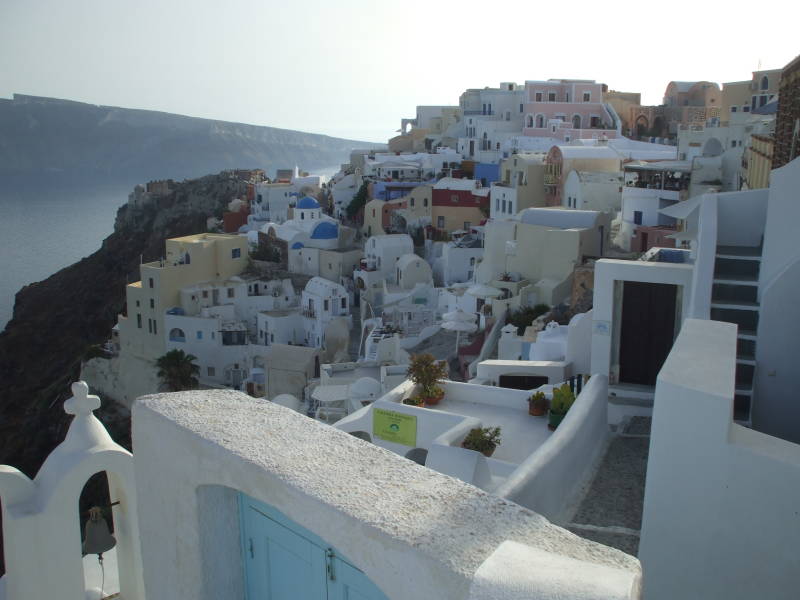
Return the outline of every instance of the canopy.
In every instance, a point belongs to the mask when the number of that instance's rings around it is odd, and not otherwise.
[[[475,323],[471,323],[460,321],[445,321],[440,325],[444,329],[460,332],[473,332],[477,330],[477,326]]]
[[[448,312],[443,314],[443,319],[446,321],[473,322],[477,320],[477,316],[473,313],[469,313],[465,312],[459,308],[455,311]]]

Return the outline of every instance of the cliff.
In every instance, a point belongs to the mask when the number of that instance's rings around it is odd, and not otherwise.
[[[0,179],[6,187],[40,185],[43,179],[53,180],[61,185],[73,183],[132,183],[164,178],[178,179],[195,177],[229,168],[264,168],[271,177],[276,168],[298,165],[309,171],[345,163],[352,148],[369,148],[378,145],[290,130],[196,118],[161,112],[94,105],[72,101],[15,94],[13,99],[0,99]]]
[[[91,345],[104,343],[124,306],[126,283],[138,280],[139,262],[155,260],[164,254],[164,239],[205,231],[207,217],[220,211],[231,199],[244,193],[245,184],[225,174],[219,174],[180,183],[172,193],[143,208],[135,209],[126,205],[119,208],[114,231],[95,253],[41,281],[25,287],[17,293],[13,317],[0,338],[0,464],[11,464],[32,477],[50,450],[63,439],[69,419],[59,407],[68,396],[69,384],[79,376],[81,360]],[[120,444],[130,437],[127,416],[106,405],[99,414]]]

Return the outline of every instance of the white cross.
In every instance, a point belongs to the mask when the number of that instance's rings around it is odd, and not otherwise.
[[[88,415],[101,406],[101,402],[99,397],[95,395],[89,395],[89,387],[84,381],[78,381],[72,384],[71,389],[74,396],[64,402],[64,409],[67,414],[80,415]]]

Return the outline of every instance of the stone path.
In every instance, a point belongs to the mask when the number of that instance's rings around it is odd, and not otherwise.
[[[623,427],[621,433],[613,438],[585,495],[567,526],[576,535],[611,546],[633,555],[637,555],[640,535],[651,421],[651,417],[633,417]]]

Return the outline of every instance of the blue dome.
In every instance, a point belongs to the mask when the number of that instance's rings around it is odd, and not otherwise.
[[[304,247],[303,243],[301,242],[294,242],[296,243],[292,244],[291,249],[299,249]]]
[[[314,229],[311,236],[312,239],[322,240],[335,239],[338,237],[338,224],[327,221],[321,221]]]
[[[295,208],[302,209],[319,209],[320,207],[319,203],[313,197],[306,196],[298,201]]]

